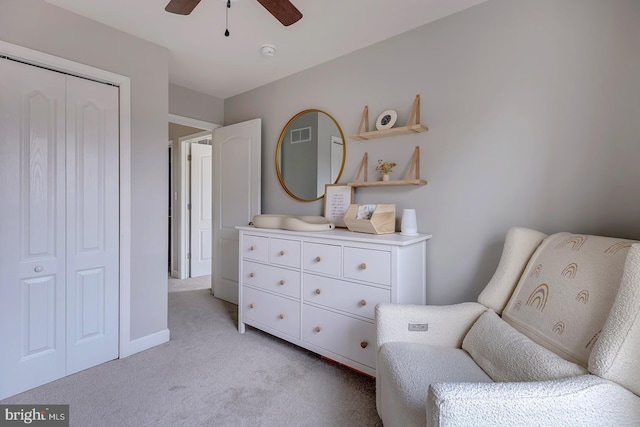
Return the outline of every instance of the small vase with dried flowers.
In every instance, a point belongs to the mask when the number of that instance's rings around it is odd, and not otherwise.
[[[377,171],[382,174],[382,180],[385,181],[389,181],[389,175],[393,170],[393,168],[397,165],[395,162],[391,162],[380,160],[378,160],[378,164],[376,167],[376,171]]]

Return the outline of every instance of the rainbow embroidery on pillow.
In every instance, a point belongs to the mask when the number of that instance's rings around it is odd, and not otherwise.
[[[544,310],[548,297],[549,290],[548,285],[543,283],[538,286],[531,294],[528,298],[526,304],[527,306],[531,306],[540,311]]]
[[[542,264],[537,264],[532,270],[529,275],[529,277],[539,277],[540,273],[542,270]]]
[[[575,300],[584,304],[588,304],[587,303],[589,299],[589,292],[586,290],[581,290],[577,295],[575,299],[577,299]]]
[[[586,241],[588,236],[575,235],[564,240],[556,246],[556,249],[562,249],[565,247],[570,245],[572,250],[578,251]]]
[[[575,276],[577,272],[578,266],[576,263],[571,263],[565,267],[561,273],[561,276],[566,277],[570,278],[568,279],[573,279]]]
[[[552,331],[555,333],[559,335],[562,335],[564,331],[565,327],[565,326],[564,322],[560,321],[553,326]]]
[[[585,347],[586,349],[591,350],[597,341],[602,331],[602,329],[600,329],[589,341]]]
[[[622,241],[624,242],[619,242],[613,245],[606,249],[604,253],[607,254],[614,254],[619,251],[626,248],[630,248],[633,244],[638,242],[628,242]]]

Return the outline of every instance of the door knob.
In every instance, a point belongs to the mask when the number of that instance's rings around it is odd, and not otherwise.
[[[34,271],[37,273],[42,272],[44,268],[43,266],[39,265],[34,268]]]

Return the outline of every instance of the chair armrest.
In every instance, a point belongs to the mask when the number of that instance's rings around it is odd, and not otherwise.
[[[377,348],[387,342],[411,342],[439,346],[461,348],[463,338],[477,319],[487,308],[478,303],[468,302],[446,306],[433,306],[402,304],[379,304],[375,310],[377,332]],[[409,331],[409,323],[416,324],[426,324],[427,328],[423,331]]]
[[[441,383],[431,385],[427,399],[427,425],[436,427],[453,426],[502,426],[506,425],[529,426],[555,425],[570,426],[640,426],[640,398],[620,385],[592,375],[583,375],[559,380],[534,382],[488,383]]]

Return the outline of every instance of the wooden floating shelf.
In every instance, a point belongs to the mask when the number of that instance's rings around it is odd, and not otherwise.
[[[416,146],[410,162],[410,167],[405,179],[403,180],[377,181],[368,181],[368,153],[365,153],[362,160],[357,174],[354,181],[347,184],[352,187],[394,186],[419,185],[426,185],[427,181],[420,179],[420,163],[419,146]]]
[[[420,123],[420,95],[418,94],[415,98],[410,116],[406,126],[372,131],[369,131],[368,106],[365,106],[356,135],[355,133],[349,137],[356,140],[367,140],[386,137],[411,134],[424,132],[428,130],[428,127]]]
[[[358,134],[350,135],[350,138],[357,140],[367,140],[386,137],[424,132],[428,130],[427,126],[419,124],[413,125],[400,127],[377,131],[373,131],[365,132]]]
[[[348,183],[349,186],[356,187],[391,186],[421,185],[426,185],[427,181],[420,179],[408,179],[404,180],[398,180],[382,181],[352,182]]]

